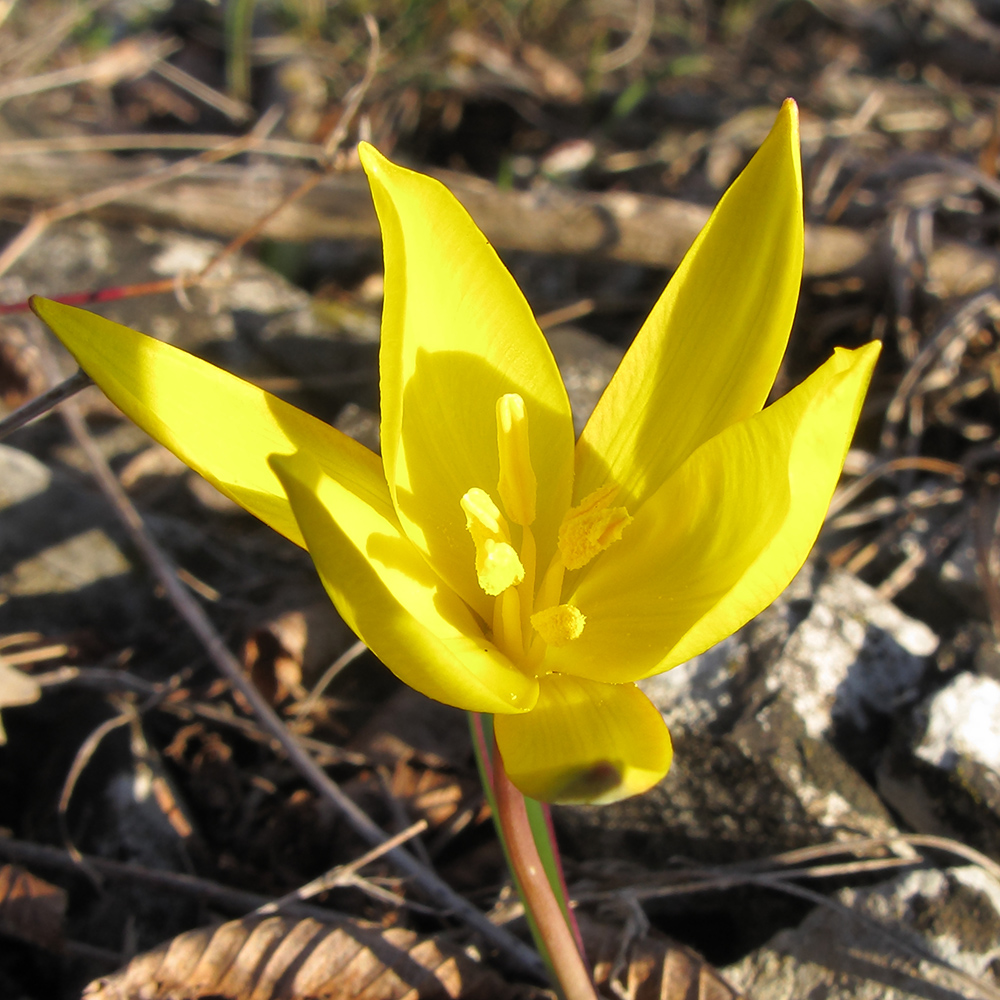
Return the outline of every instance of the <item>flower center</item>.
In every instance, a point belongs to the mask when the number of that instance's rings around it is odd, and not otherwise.
[[[581,636],[587,619],[578,607],[560,602],[565,571],[580,569],[617,540],[631,519],[625,508],[611,506],[619,490],[615,484],[606,484],[565,513],[558,534],[558,545],[536,591],[536,546],[531,527],[536,515],[537,480],[531,463],[526,407],[521,396],[507,393],[497,401],[497,436],[500,472],[497,490],[506,518],[486,491],[474,486],[460,500],[474,545],[477,579],[484,593],[495,598],[493,613],[493,641],[511,660],[533,675],[544,673],[541,666],[547,646],[564,646]],[[521,528],[520,550],[514,549],[508,520]]]

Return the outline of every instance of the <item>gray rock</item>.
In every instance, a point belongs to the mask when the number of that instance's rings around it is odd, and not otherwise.
[[[124,534],[102,498],[19,449],[0,445],[0,632],[36,629],[48,634],[109,624],[116,640],[128,640],[131,630],[120,631],[132,613],[139,617],[150,598],[136,587],[131,563],[124,553]]]
[[[805,724],[806,732],[813,738],[830,735],[836,723],[846,722],[858,730],[867,730],[874,713],[889,714],[919,696],[918,685],[938,644],[938,637],[925,625],[909,617],[853,575],[835,571],[820,587],[810,612],[791,637],[778,661],[766,671],[765,685],[768,693],[784,692]]]
[[[927,721],[922,737],[914,749],[917,757],[939,768],[952,771],[962,758],[972,760],[996,772],[1000,772],[1000,681],[963,672],[931,698],[926,709]]]
[[[0,444],[0,511],[29,500],[47,490],[51,481],[51,473],[48,467],[26,452]]]
[[[959,867],[944,871],[916,871],[866,889],[844,889],[835,898],[837,904],[865,917],[866,923],[841,910],[818,906],[797,929],[779,932],[768,944],[721,971],[732,984],[756,1000],[942,1000],[979,995],[970,984],[926,958],[914,957],[909,948],[933,957],[995,989],[1000,981],[995,970],[1000,966],[1000,886],[979,867]],[[880,926],[892,933],[892,940],[878,930]]]
[[[131,567],[121,551],[102,529],[93,528],[43,549],[36,554],[19,562],[8,572],[0,576],[0,593],[6,598],[71,593],[104,580],[127,574]]]
[[[575,433],[579,435],[598,400],[621,361],[625,351],[588,332],[572,326],[563,326],[549,331],[546,335],[566,386],[572,408]]]
[[[732,730],[731,738],[746,756],[756,763],[759,773],[764,774],[775,790],[774,804],[784,812],[789,831],[787,845],[792,848],[791,838],[797,836],[803,844],[861,835],[883,836],[895,829],[891,816],[871,787],[826,739],[812,735],[793,701],[782,695],[765,701],[760,707],[748,709]]]
[[[962,673],[916,708],[909,723],[900,726],[878,769],[878,787],[884,799],[918,831],[953,836],[1000,858],[1000,682],[991,677]]]
[[[700,655],[664,673],[639,681],[639,686],[659,710],[675,739],[682,733],[704,733],[734,712],[738,713],[736,677],[748,669],[750,649],[746,631],[742,630]]]
[[[702,734],[729,730],[744,708],[742,693],[762,664],[770,663],[785,646],[802,617],[797,608],[814,598],[816,569],[810,561],[796,576],[777,601],[747,626],[703,653],[668,671],[639,681],[639,686],[659,710],[675,738],[683,734]]]

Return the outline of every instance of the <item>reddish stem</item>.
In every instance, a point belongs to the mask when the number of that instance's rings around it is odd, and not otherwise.
[[[511,782],[505,770],[499,748],[494,745],[494,789],[499,820],[507,845],[509,861],[521,891],[523,904],[531,914],[548,951],[551,964],[558,981],[558,986],[566,1000],[598,1000],[596,991],[571,929],[553,892],[540,858],[528,818],[523,796]]]
[[[192,281],[174,278],[168,278],[149,282],[106,288],[93,291],[69,293],[64,295],[50,296],[53,301],[76,306],[82,306],[131,297],[136,297],[177,290],[178,284],[187,285]],[[0,315],[30,311],[30,301],[26,301],[0,305]]]

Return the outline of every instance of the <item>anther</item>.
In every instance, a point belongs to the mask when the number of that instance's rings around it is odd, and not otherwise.
[[[633,520],[624,507],[611,507],[612,503],[619,490],[615,484],[607,484],[590,494],[578,505],[567,512],[559,529],[558,546],[565,567],[570,570],[579,569],[620,538],[623,530]]]
[[[487,595],[495,597],[524,579],[524,569],[510,541],[508,528],[499,510],[485,491],[474,487],[461,498],[461,505],[466,514],[467,527],[474,541],[476,553],[476,571],[479,584]]]
[[[566,645],[577,638],[582,634],[586,620],[585,616],[576,606],[566,604],[551,606],[531,616],[531,624],[542,640],[548,645],[557,647]]]
[[[528,422],[523,398],[516,394],[506,394],[498,399],[496,407],[497,415],[497,433],[500,471],[498,491],[508,517],[515,523],[524,526],[530,525],[535,520],[537,481],[531,464],[528,434]]]

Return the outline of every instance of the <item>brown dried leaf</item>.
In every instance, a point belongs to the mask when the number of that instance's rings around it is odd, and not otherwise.
[[[608,995],[618,996],[622,1000],[745,1000],[742,996],[726,983],[712,966],[693,950],[654,930],[648,930],[640,937],[628,939],[620,928],[581,918],[581,928],[588,953],[593,963],[595,982]]]
[[[402,687],[381,704],[352,742],[351,748],[378,762],[393,766],[400,760],[415,760],[430,768],[460,770],[469,766],[472,752],[467,722],[461,710],[434,701],[407,687]]]
[[[276,707],[290,697],[300,700],[306,696],[305,686],[315,682],[326,667],[344,651],[353,639],[325,595],[322,600],[299,603],[264,615],[263,620],[250,634],[243,645],[243,664],[258,688]]]
[[[0,932],[13,936],[39,946],[56,950],[62,946],[65,913],[67,906],[67,896],[64,890],[45,881],[16,865],[6,864],[0,868]]]
[[[125,968],[91,983],[83,993],[86,1000],[305,1000],[428,1000],[460,997],[467,1000],[531,1000],[543,994],[512,986],[450,944],[400,928],[384,930],[372,924],[348,920],[325,922],[277,917],[249,917],[216,927],[190,931],[132,960]]]

